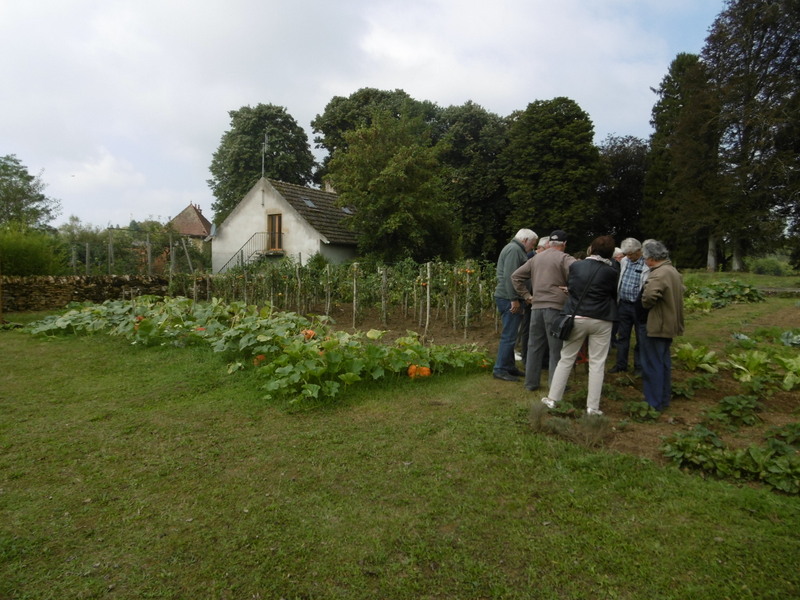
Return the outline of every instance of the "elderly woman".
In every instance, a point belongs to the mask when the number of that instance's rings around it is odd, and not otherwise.
[[[672,265],[667,249],[661,241],[648,240],[643,243],[642,253],[645,263],[650,270],[642,290],[641,305],[647,311],[646,325],[636,330],[644,334],[640,339],[643,388],[645,401],[658,411],[663,411],[669,406],[671,397],[671,340],[684,332],[683,303],[684,288],[680,274]]]
[[[561,314],[571,314],[575,311],[574,325],[570,336],[564,343],[559,361],[547,396],[541,401],[551,409],[562,399],[566,384],[584,340],[588,337],[589,375],[587,398],[587,413],[591,415],[602,415],[599,406],[604,374],[604,366],[610,343],[613,321],[617,320],[617,291],[618,271],[613,262],[615,243],[611,236],[600,236],[592,242],[589,257],[572,264],[569,269],[568,284],[568,299]]]

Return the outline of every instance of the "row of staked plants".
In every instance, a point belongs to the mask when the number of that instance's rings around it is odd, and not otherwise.
[[[682,468],[726,479],[761,482],[788,494],[800,494],[800,422],[771,428],[766,432],[763,444],[729,449],[715,430],[735,431],[739,428],[755,426],[761,422],[759,414],[763,409],[763,401],[779,390],[790,392],[800,389],[800,329],[782,331],[775,327],[758,329],[751,337],[740,333],[734,334],[723,358],[705,346],[695,346],[688,343],[677,345],[672,353],[676,361],[695,375],[673,387],[673,395],[692,398],[697,390],[715,386],[711,378],[721,370],[728,370],[741,387],[742,393],[723,397],[716,406],[705,411],[702,424],[687,432],[680,432],[664,438],[661,448],[665,456]]]
[[[471,317],[494,309],[495,264],[479,261],[417,263],[409,259],[391,265],[368,262],[357,262],[334,265],[315,255],[305,266],[287,258],[261,262],[214,275],[175,275],[170,294],[190,297],[196,300],[209,300],[214,297],[225,301],[259,305],[269,304],[277,308],[302,314],[313,313],[329,315],[338,307],[346,306],[353,314],[353,320],[357,323],[365,309],[378,309],[385,322],[393,316],[405,318],[414,317],[422,324],[429,320],[446,320],[456,329],[467,326]]]
[[[259,305],[269,304],[277,308],[302,314],[313,313],[329,315],[338,307],[346,305],[353,313],[353,320],[356,324],[365,309],[379,309],[384,325],[392,316],[415,317],[421,326],[428,320],[446,320],[456,329],[468,326],[470,319],[477,315],[495,312],[494,292],[496,284],[496,268],[494,262],[478,261],[416,263],[409,259],[393,264],[358,262],[334,265],[317,255],[303,265],[290,259],[268,260],[214,275],[176,274],[172,279],[170,293],[174,296],[186,296],[198,300],[221,299],[225,301]],[[734,280],[724,280],[712,283],[701,283],[688,276],[685,306],[687,312],[707,311],[736,302],[752,302],[764,299],[757,287]]]
[[[61,314],[49,316],[26,326],[30,333],[43,336],[105,334],[122,337],[134,344],[144,346],[205,346],[224,355],[229,362],[228,373],[254,367],[258,377],[263,383],[264,397],[294,403],[332,401],[350,386],[363,382],[386,382],[399,377],[417,377],[450,372],[472,372],[487,368],[490,364],[488,356],[474,345],[426,345],[412,332],[390,344],[381,343],[382,331],[374,330],[352,334],[331,329],[324,318],[307,318],[293,312],[279,311],[269,304],[259,307],[238,302],[225,302],[215,298],[208,302],[197,302],[186,297],[162,298],[143,296],[130,300],[105,302],[101,304],[73,303]]]

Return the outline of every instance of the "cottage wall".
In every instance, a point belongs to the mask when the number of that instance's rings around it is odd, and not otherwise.
[[[356,249],[324,243],[319,232],[304,219],[266,180],[262,178],[250,191],[217,229],[216,235],[212,241],[212,271],[218,274],[254,234],[267,231],[268,214],[282,214],[282,243],[284,255],[292,258],[301,264],[305,264],[313,255],[319,253],[334,262],[342,262],[354,257]]]

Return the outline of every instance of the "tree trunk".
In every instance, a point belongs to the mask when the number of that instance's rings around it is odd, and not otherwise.
[[[731,264],[731,270],[734,272],[741,272],[745,270],[744,267],[741,245],[738,240],[734,240]]]
[[[708,239],[707,262],[706,270],[709,272],[716,272],[717,268],[717,240],[713,233],[709,233]]]

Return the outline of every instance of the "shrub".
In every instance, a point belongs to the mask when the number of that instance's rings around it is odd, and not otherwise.
[[[22,227],[6,226],[0,228],[0,274],[18,276],[47,275],[59,275],[66,272],[66,262],[60,241],[55,237],[47,233]]]
[[[710,303],[712,308],[720,308],[735,303],[764,302],[764,296],[756,287],[734,280],[722,280],[706,285],[690,285],[686,283],[689,303]]]
[[[750,272],[763,275],[780,276],[789,276],[793,274],[793,270],[786,259],[781,259],[775,256],[768,256],[746,260],[746,264]]]

